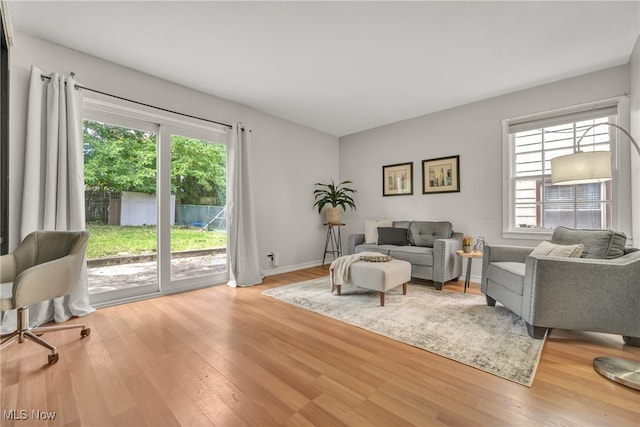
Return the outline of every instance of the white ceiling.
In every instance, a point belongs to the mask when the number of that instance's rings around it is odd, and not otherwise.
[[[21,31],[205,92],[338,136],[590,72],[627,63],[640,31],[640,1],[496,2],[326,2],[102,1],[60,2],[9,1],[9,10],[14,30]]]

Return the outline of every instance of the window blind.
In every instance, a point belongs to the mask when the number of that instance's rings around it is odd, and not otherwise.
[[[618,114],[617,104],[615,105],[604,106],[597,108],[593,108],[560,115],[542,117],[530,120],[520,121],[516,121],[509,124],[509,133],[514,133],[521,132],[548,127],[574,122],[578,122],[608,116],[614,116]]]
[[[606,123],[611,119],[615,120],[617,106],[611,106],[573,112],[551,117],[535,117],[509,125],[510,139],[513,148],[512,171],[514,226],[521,229],[550,229],[557,226],[602,228],[610,225],[611,200],[610,195],[610,183],[586,184],[574,186],[550,186],[550,160],[555,157],[575,153],[575,142],[583,133],[584,129],[593,124]],[[608,129],[603,130],[595,128],[587,142],[592,149],[609,151],[611,142]]]

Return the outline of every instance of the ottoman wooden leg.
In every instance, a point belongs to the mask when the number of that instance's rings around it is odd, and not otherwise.
[[[335,285],[335,286],[337,290],[337,295],[340,296],[341,294],[341,285]]]
[[[406,295],[407,291],[407,283],[405,283],[402,285],[403,291],[403,295]]]
[[[380,306],[384,306],[385,294],[385,292],[379,292],[380,294]]]

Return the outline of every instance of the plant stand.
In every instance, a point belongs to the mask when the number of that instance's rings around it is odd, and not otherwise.
[[[343,223],[334,224],[330,223],[323,224],[327,227],[327,231],[322,262],[322,266],[325,266],[325,261],[327,254],[331,254],[334,260],[341,256],[342,256],[341,233],[341,227],[347,225]]]

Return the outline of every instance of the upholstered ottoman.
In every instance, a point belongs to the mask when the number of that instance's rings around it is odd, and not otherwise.
[[[403,295],[406,295],[407,285],[411,278],[411,264],[406,261],[394,259],[386,262],[377,262],[357,261],[350,265],[349,280],[349,284],[360,287],[377,291],[380,293],[380,305],[384,307],[385,292],[401,285],[403,286]],[[341,285],[334,285],[338,295],[341,295]]]

